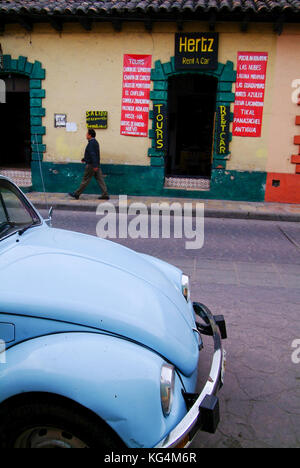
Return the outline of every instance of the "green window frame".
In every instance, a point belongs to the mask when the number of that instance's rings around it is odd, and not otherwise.
[[[154,67],[151,71],[151,79],[153,82],[153,89],[150,93],[150,99],[153,104],[168,104],[168,78],[175,75],[191,73],[212,76],[218,79],[216,99],[216,112],[219,105],[231,106],[235,99],[235,95],[232,91],[232,86],[236,79],[236,72],[233,68],[233,62],[228,61],[224,64],[218,62],[217,70],[207,70],[203,71],[199,70],[183,71],[175,71],[175,57],[171,57],[169,62],[163,63],[159,60],[155,62]],[[161,151],[155,149],[155,134],[153,128],[149,130],[149,137],[151,140],[151,146],[148,151],[148,155],[151,159],[151,166],[156,166],[163,167],[165,154]],[[226,169],[226,161],[229,159],[230,153],[222,155],[215,153],[216,143],[216,133],[214,139],[213,158],[212,169]],[[153,111],[150,111],[149,118],[153,120]],[[233,122],[233,111],[230,114],[230,121]],[[232,138],[232,133],[230,131],[229,138],[230,142]]]

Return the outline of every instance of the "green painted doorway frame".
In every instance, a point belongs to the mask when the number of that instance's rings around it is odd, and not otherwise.
[[[235,101],[235,95],[232,91],[232,86],[236,79],[236,72],[233,68],[233,62],[227,61],[225,64],[218,62],[217,69],[201,71],[200,70],[180,71],[175,71],[175,58],[172,56],[169,62],[163,63],[159,60],[155,62],[154,67],[151,71],[151,79],[153,82],[153,91],[150,92],[150,98],[154,104],[164,104],[168,105],[168,78],[175,75],[194,74],[200,74],[214,77],[218,79],[216,98],[216,108],[221,105],[229,105]],[[153,128],[149,130],[149,137],[151,140],[151,147],[148,151],[148,155],[151,159],[151,166],[163,167],[165,163],[165,156],[164,152],[155,149],[155,134]],[[216,135],[214,135],[213,156],[212,169],[226,169],[226,162],[230,156],[230,152],[223,155],[215,153],[216,141]],[[149,118],[153,120],[153,111],[150,111]],[[233,122],[233,112],[230,113],[230,121]],[[231,142],[232,136],[230,131],[229,139]]]
[[[29,77],[30,97],[30,123],[31,135],[32,161],[42,161],[44,152],[46,151],[46,147],[43,143],[43,137],[46,132],[46,128],[42,124],[42,119],[45,115],[45,109],[42,105],[42,99],[45,98],[46,93],[44,89],[42,89],[42,80],[45,80],[46,73],[39,61],[35,61],[34,63],[30,63],[27,58],[23,56],[19,56],[18,59],[12,59],[11,55],[5,54],[3,57],[3,66],[0,70],[0,79],[3,74],[11,73]]]

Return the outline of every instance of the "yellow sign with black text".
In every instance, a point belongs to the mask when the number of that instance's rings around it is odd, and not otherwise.
[[[100,129],[106,129],[107,127],[107,115],[108,115],[107,111],[86,111],[86,122],[87,128]]]

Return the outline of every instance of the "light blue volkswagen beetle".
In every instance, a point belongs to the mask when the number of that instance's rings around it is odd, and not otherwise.
[[[198,429],[214,433],[219,420],[219,406],[216,394],[223,383],[225,355],[222,346],[222,339],[227,337],[224,316],[213,316],[204,305],[191,302],[187,277],[178,269],[153,257],[140,254],[109,241],[77,233],[51,228],[15,184],[0,175],[0,448],[71,448],[84,447],[109,449],[186,447]],[[202,334],[210,335],[215,345],[209,377],[201,392],[195,393],[199,353],[202,348]]]

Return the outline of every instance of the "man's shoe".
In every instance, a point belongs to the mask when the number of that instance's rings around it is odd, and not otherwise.
[[[71,197],[76,199],[77,201],[79,199],[79,195],[78,195],[74,193],[69,193],[69,197],[70,195]]]
[[[98,198],[100,200],[109,200],[110,199],[109,195],[103,195]]]

